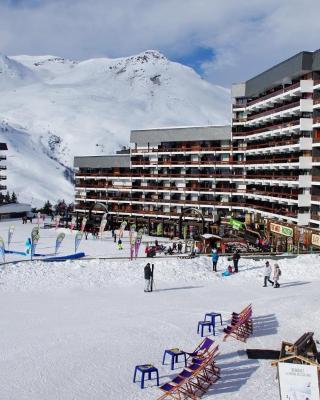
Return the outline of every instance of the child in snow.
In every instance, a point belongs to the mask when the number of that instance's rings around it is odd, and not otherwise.
[[[212,251],[212,252],[211,256],[212,260],[213,271],[216,272],[217,272],[217,264],[219,256],[217,251],[218,250],[214,248]]]
[[[26,247],[26,254],[30,254],[32,245],[31,240],[29,237],[26,241],[25,245]]]
[[[272,269],[270,264],[269,261],[266,261],[264,272],[264,283],[263,287],[266,287],[268,282],[272,284],[273,287],[274,283],[274,282],[270,280],[271,272],[272,274]]]
[[[274,273],[273,277],[274,281],[274,288],[279,288],[280,286],[279,281],[278,283],[279,279],[280,275],[281,277],[281,271],[278,264],[275,264],[274,269]]]
[[[121,250],[123,249],[122,241],[121,238],[119,238],[118,243],[118,249]]]

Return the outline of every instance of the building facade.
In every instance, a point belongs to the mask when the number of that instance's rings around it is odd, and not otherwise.
[[[6,154],[4,153],[8,150],[7,145],[6,143],[0,143],[0,182],[1,180],[0,187],[0,192],[3,196],[3,191],[4,191],[8,188],[3,183],[7,178],[7,177],[4,172],[7,168],[5,164],[6,158]]]
[[[232,85],[233,114],[231,126],[185,127],[131,131],[130,148],[126,154],[92,157],[75,157],[75,210],[82,215],[92,210],[97,213],[107,211],[111,224],[117,224],[124,219],[147,225],[150,233],[155,233],[155,228],[161,221],[164,234],[181,234],[183,220],[207,233],[221,216],[246,216],[247,221],[253,220],[254,215],[302,226],[320,227],[320,52],[303,52],[243,83]]]
[[[315,52],[302,52],[279,64],[244,83],[233,85],[232,90],[233,103],[232,140],[233,144],[244,147],[244,169],[246,192],[246,203],[249,210],[251,206],[269,217],[283,218],[299,225],[311,225],[319,227],[320,217],[319,209],[320,177],[320,51]]]

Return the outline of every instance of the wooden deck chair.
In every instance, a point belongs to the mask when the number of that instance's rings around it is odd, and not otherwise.
[[[202,341],[195,349],[193,352],[189,353],[190,352],[184,352],[186,353],[188,357],[186,358],[189,359],[191,357],[203,357],[207,355],[210,349],[214,342],[215,341],[207,337],[202,340]]]

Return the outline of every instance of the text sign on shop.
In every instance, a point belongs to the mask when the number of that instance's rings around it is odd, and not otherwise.
[[[320,247],[320,235],[314,234],[312,234],[311,239],[311,244],[316,246]]]
[[[270,231],[276,233],[286,236],[291,237],[293,237],[293,229],[288,227],[277,224],[271,223],[270,226]]]
[[[308,365],[288,363],[280,362],[278,365],[279,376],[280,394],[282,400],[292,399],[303,400],[307,399],[310,400],[320,400],[319,393],[318,368],[314,365]]]
[[[236,220],[232,218],[231,218],[228,220],[229,224],[233,227],[231,228],[237,229],[239,230],[243,228],[244,226],[243,222],[242,222],[238,220]]]

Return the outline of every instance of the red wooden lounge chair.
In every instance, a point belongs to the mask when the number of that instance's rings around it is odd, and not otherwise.
[[[238,340],[245,342],[249,336],[253,333],[252,314],[252,308],[251,304],[246,307],[239,313],[232,313],[231,319],[231,323],[224,329],[225,334],[223,340],[224,342],[230,335]]]

